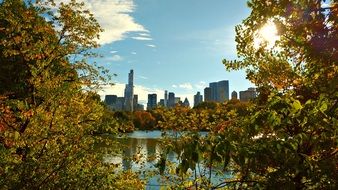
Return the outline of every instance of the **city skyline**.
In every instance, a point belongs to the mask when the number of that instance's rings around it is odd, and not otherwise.
[[[241,91],[253,86],[246,78],[244,70],[227,72],[222,63],[222,59],[232,60],[236,58],[235,27],[251,13],[244,0],[240,0],[235,3],[221,0],[216,0],[211,3],[207,1],[197,0],[190,0],[180,1],[176,0],[168,1],[147,0],[105,1],[95,1],[84,0],[90,10],[98,20],[104,30],[100,40],[101,47],[94,51],[103,56],[91,60],[108,69],[111,73],[118,74],[111,81],[117,85],[111,87],[105,86],[99,93],[103,98],[105,94],[118,94],[122,97],[126,79],[125,74],[131,69],[135,69],[135,93],[139,95],[139,101],[145,105],[147,101],[147,94],[155,93],[159,95],[158,99],[163,99],[162,90],[174,91],[177,96],[188,98],[191,103],[197,91],[202,92],[210,81],[230,80],[229,90]]]
[[[250,86],[247,90],[239,91],[239,97],[237,97],[237,92],[233,91],[230,95],[229,86],[229,80],[223,80],[215,82],[210,82],[209,86],[205,87],[203,95],[198,90],[193,97],[193,101],[189,100],[188,97],[184,97],[176,96],[174,92],[169,92],[166,90],[162,91],[163,98],[157,98],[162,93],[147,93],[147,102],[145,103],[139,102],[138,93],[134,94],[134,71],[132,68],[128,74],[128,82],[125,86],[124,91],[124,95],[121,97],[115,94],[106,94],[102,100],[109,106],[114,110],[127,111],[144,110],[142,109],[150,110],[160,106],[168,108],[171,108],[178,104],[189,107],[193,107],[197,105],[202,102],[212,101],[221,103],[228,100],[233,99],[237,99],[241,101],[248,101],[256,97],[256,89]]]

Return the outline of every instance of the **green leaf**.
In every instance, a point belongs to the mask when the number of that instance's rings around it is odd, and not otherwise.
[[[303,108],[299,100],[295,100],[292,105],[294,109],[298,111],[299,110]]]

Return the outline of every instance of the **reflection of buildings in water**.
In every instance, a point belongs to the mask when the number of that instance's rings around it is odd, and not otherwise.
[[[122,163],[122,156],[121,154],[117,155],[113,156],[115,155],[108,154],[103,157],[103,161],[104,163],[118,165]]]
[[[128,145],[125,149],[124,147],[121,157],[122,157],[122,161],[123,169],[126,170],[131,169],[131,160],[132,150],[133,146]]]
[[[162,148],[158,142],[158,139],[132,138],[128,138],[122,143],[124,144],[123,151],[119,154],[115,155],[107,154],[103,159],[105,163],[113,164],[124,170],[133,169],[138,170],[144,168],[153,168],[159,159],[162,152]]]
[[[135,169],[138,169],[142,167],[146,164],[147,160],[147,155],[148,157],[147,150],[147,140],[145,139],[132,139],[135,144],[132,145],[135,147],[135,152],[134,150],[132,157],[133,155],[133,160],[132,167],[135,167]]]
[[[130,169],[139,169],[144,166],[147,162],[147,154],[148,156],[147,147],[147,139],[143,139],[129,138],[128,140],[127,138],[126,146],[123,151],[123,162],[122,160],[123,167],[125,170]]]

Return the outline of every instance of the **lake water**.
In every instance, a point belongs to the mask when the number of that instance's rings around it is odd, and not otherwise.
[[[114,164],[118,166],[118,169],[124,170],[131,169],[134,171],[150,171],[152,170],[157,171],[157,168],[155,166],[159,159],[162,152],[160,144],[161,135],[161,131],[155,130],[157,131],[135,131],[132,133],[128,133],[125,138],[118,138],[118,140],[121,144],[122,150],[119,154],[111,155],[113,154],[108,154],[104,157],[103,161],[106,163]],[[159,182],[160,176],[156,175],[149,179],[146,189],[149,190],[151,189],[154,190],[160,189],[160,186],[165,186],[165,184]],[[178,163],[175,153],[170,153],[166,159],[174,163]],[[213,181],[218,180],[222,180],[218,177],[213,177]],[[202,132],[202,135],[206,135],[206,132]],[[204,169],[203,165],[201,169]]]

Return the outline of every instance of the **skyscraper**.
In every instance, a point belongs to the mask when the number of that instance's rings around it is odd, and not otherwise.
[[[133,99],[133,109],[134,111],[137,110],[138,104],[138,95],[134,94]]]
[[[240,101],[248,101],[255,98],[256,96],[256,89],[254,88],[248,88],[248,90],[242,91],[239,92]]]
[[[229,100],[229,82],[228,80],[225,80],[217,82],[217,88],[216,92],[217,90],[216,101],[219,102],[223,102],[227,100]]]
[[[204,101],[212,101],[211,94],[211,88],[210,87],[206,87],[204,90]]]
[[[238,95],[236,91],[233,91],[231,94],[231,99],[233,100],[237,100],[238,99]]]
[[[158,102],[158,106],[165,107],[164,99],[160,99],[159,104]]]
[[[175,106],[175,94],[173,92],[169,92],[168,97],[168,107],[171,108]]]
[[[229,82],[228,80],[225,80],[221,81],[209,83],[209,87],[208,87],[204,89],[204,93],[205,101],[210,101],[223,102],[227,100],[229,100]]]
[[[213,83],[209,83],[209,87],[211,88],[211,101],[217,101],[218,97],[218,87],[217,89],[218,85],[217,82],[211,82]]]
[[[148,97],[147,110],[149,110],[153,109],[157,107],[157,94],[148,94]]]
[[[167,107],[168,107],[168,92],[169,91],[165,90],[164,99],[164,105],[162,106]]]
[[[134,94],[134,88],[133,84],[134,74],[133,70],[130,70],[130,72],[128,76],[128,85],[127,83],[125,88],[124,95],[125,100],[124,105],[124,109],[127,111],[133,111],[133,107],[134,101],[133,102]]]
[[[183,106],[190,107],[190,104],[187,98],[186,97],[183,103]]]
[[[115,104],[117,100],[117,96],[115,95],[105,95],[105,101],[104,99],[105,104],[110,105],[111,106]]]
[[[203,100],[203,96],[199,93],[201,92],[197,92],[196,96],[195,94],[194,97],[194,106],[196,106],[202,102]]]

